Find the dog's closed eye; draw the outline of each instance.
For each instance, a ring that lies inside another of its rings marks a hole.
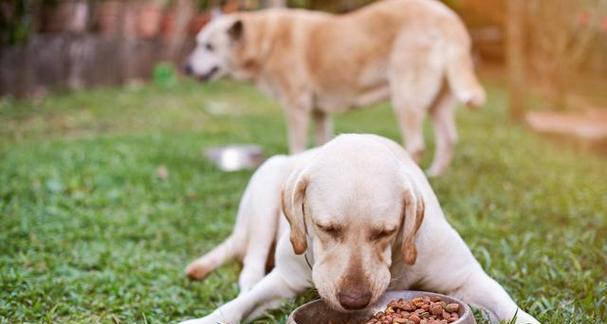
[[[343,233],[342,228],[336,225],[332,224],[316,224],[316,225],[320,231],[331,236],[336,238],[341,237],[342,233]]]
[[[210,43],[206,43],[205,46],[206,50],[210,52],[212,52],[214,50],[214,46]]]
[[[378,229],[372,230],[369,239],[372,241],[381,240],[379,239],[387,238],[393,235],[397,230],[396,228],[385,228],[383,229]]]

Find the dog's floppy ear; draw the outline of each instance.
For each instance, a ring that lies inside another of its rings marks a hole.
[[[301,254],[305,252],[307,247],[306,229],[304,215],[304,208],[305,192],[309,182],[309,180],[304,171],[300,172],[293,172],[289,177],[285,186],[282,191],[281,195],[282,209],[290,225],[291,232],[290,239],[293,249],[296,254]]]
[[[416,260],[417,254],[415,242],[416,234],[423,220],[425,211],[425,203],[421,194],[416,188],[413,182],[406,177],[404,177],[404,186],[403,217],[401,233],[402,237],[402,245],[401,249],[404,256],[404,262],[409,265],[413,265]]]
[[[244,31],[244,25],[241,19],[237,19],[228,29],[228,34],[231,40],[234,41],[238,41],[243,37]]]

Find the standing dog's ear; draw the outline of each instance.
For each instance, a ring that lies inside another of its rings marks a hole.
[[[293,249],[296,254],[301,254],[305,252],[307,248],[307,242],[304,209],[305,192],[309,181],[304,172],[293,172],[289,177],[285,186],[282,191],[281,195],[282,209],[290,225],[290,239]]]
[[[229,27],[228,32],[228,34],[231,40],[234,41],[238,41],[243,37],[244,31],[244,25],[242,21],[243,20],[238,19]]]
[[[404,262],[409,265],[413,265],[416,260],[417,254],[415,242],[416,234],[424,218],[425,207],[425,203],[421,194],[417,191],[413,182],[406,178],[404,181],[404,202],[402,228],[401,230],[402,234],[402,252],[404,256]]]

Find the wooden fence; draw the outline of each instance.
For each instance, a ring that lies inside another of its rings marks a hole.
[[[22,97],[40,94],[52,89],[77,89],[94,86],[120,84],[133,79],[144,79],[150,77],[154,64],[165,60],[167,41],[160,38],[149,39],[135,38],[105,38],[98,34],[41,34],[33,36],[26,45],[0,49],[0,95],[11,95]],[[193,41],[188,39],[178,53],[175,63],[180,64],[191,48]]]

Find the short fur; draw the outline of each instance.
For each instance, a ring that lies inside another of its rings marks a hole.
[[[436,197],[423,173],[407,153],[396,143],[380,136],[348,134],[340,136],[319,148],[291,156],[277,156],[270,159],[257,170],[249,183],[241,201],[233,233],[223,244],[188,265],[186,272],[192,278],[201,278],[229,259],[237,257],[243,261],[244,266],[240,275],[240,295],[205,317],[184,322],[190,324],[236,323],[256,318],[268,309],[278,306],[284,299],[293,297],[313,287],[331,307],[343,311],[363,308],[375,302],[388,289],[407,289],[413,287],[447,294],[461,299],[467,303],[482,306],[496,319],[508,321],[517,314],[516,323],[539,323],[533,317],[519,308],[500,285],[485,273],[462,239],[446,220]],[[275,251],[276,266],[268,275],[263,271],[274,241],[278,242]]]
[[[457,135],[454,118],[455,99],[474,107],[485,102],[485,94],[474,73],[470,50],[470,39],[465,27],[457,15],[440,2],[433,0],[384,0],[342,16],[303,10],[275,9],[226,15],[214,20],[198,34],[196,48],[189,59],[188,70],[203,80],[215,79],[227,74],[238,79],[252,80],[257,86],[282,103],[286,117],[290,152],[295,153],[305,150],[310,119],[314,120],[317,146],[326,142],[332,138],[330,114],[344,111],[387,99],[391,101],[408,150],[418,162],[424,149],[422,124],[427,112],[431,114],[437,141],[434,161],[429,170],[429,175],[439,175],[450,164]]]

